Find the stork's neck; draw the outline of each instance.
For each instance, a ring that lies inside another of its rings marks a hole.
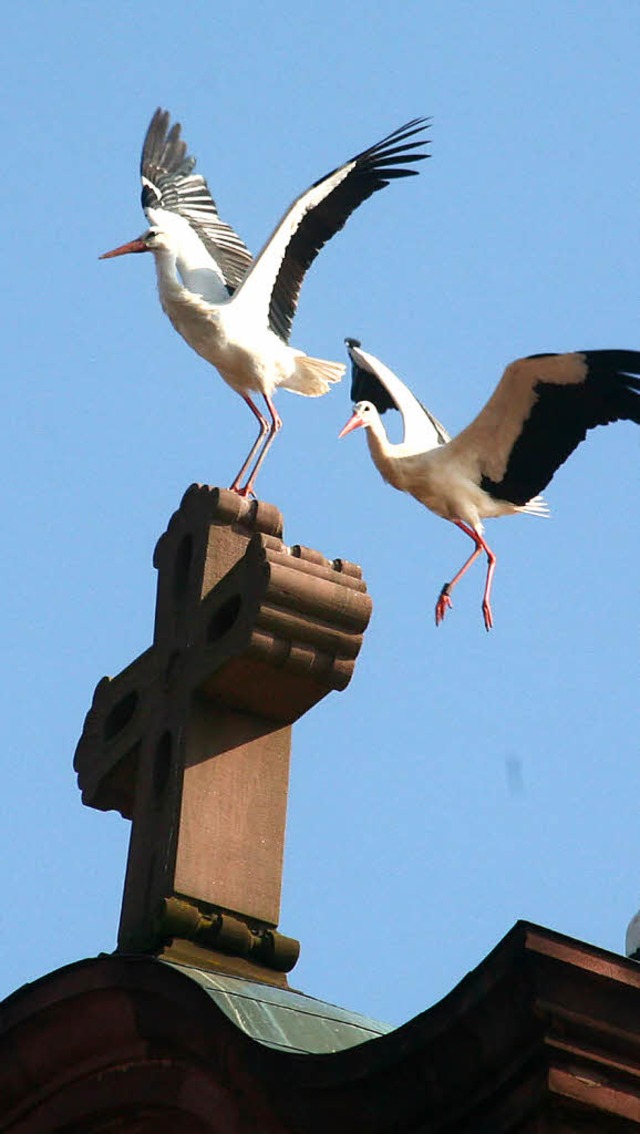
[[[411,484],[407,479],[416,468],[415,459],[423,471],[430,465],[429,455],[438,449],[437,443],[424,445],[418,448],[403,441],[397,444],[390,442],[383,425],[379,417],[371,422],[366,430],[368,446],[374,463],[383,479],[400,490],[413,491]]]
[[[366,429],[367,444],[374,463],[383,476],[388,479],[389,470],[392,465],[396,456],[395,450],[401,447],[391,443],[388,438],[382,422],[378,419],[371,422]]]
[[[183,289],[177,275],[177,259],[174,252],[163,249],[153,250],[159,295],[164,308],[166,301],[176,297]]]

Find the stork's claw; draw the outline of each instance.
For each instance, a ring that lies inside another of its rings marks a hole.
[[[448,609],[452,608],[452,603],[450,597],[451,583],[446,583],[442,588],[435,607],[435,621],[437,627],[442,622]]]
[[[250,498],[257,499],[256,494],[252,488],[247,485],[238,488],[235,484],[230,486],[230,490],[235,492],[243,498],[248,499]]]
[[[490,603],[485,599],[482,605],[482,610],[485,628],[488,632],[493,626],[493,618]]]

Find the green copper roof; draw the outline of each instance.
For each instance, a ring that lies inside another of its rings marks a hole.
[[[329,1004],[298,992],[276,988],[269,985],[173,962],[163,961],[197,982],[234,1023],[254,1039],[272,1048],[303,1053],[329,1053],[349,1048],[391,1031],[390,1027],[361,1015]]]

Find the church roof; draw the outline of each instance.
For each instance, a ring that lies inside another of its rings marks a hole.
[[[340,1051],[387,1033],[391,1027],[354,1012],[333,1005],[298,992],[217,972],[207,971],[191,966],[164,961],[197,983],[234,1024],[254,1039],[272,1048],[303,1053],[330,1053]]]
[[[95,1134],[118,1130],[139,1134],[213,1134],[261,1131],[282,1134],[458,1134],[584,1131],[590,1134],[625,1134],[640,1127],[640,964],[523,921],[442,1000],[402,1026],[359,1043],[376,1024],[302,995],[235,976],[222,977],[181,962],[118,954],[76,962],[17,991],[0,1007],[0,1097],[3,1101],[3,1131],[34,1134],[63,1130],[71,1134]]]

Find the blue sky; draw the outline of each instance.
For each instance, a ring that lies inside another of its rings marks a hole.
[[[2,994],[64,963],[114,948],[128,836],[124,820],[82,808],[70,761],[95,684],[136,657],[151,641],[155,588],[153,545],[191,482],[228,485],[255,431],[242,401],[175,334],[159,308],[150,256],[99,263],[98,254],[142,232],[137,169],[143,133],[157,104],[178,118],[225,217],[256,251],[287,205],[310,182],[412,116],[433,115],[431,158],[418,177],[392,186],[365,204],[319,257],[305,282],[291,342],[321,357],[343,359],[343,336],[357,336],[401,376],[453,433],[467,423],[486,399],[508,362],[522,354],[602,347],[640,349],[640,145],[638,140],[640,8],[636,3],[496,2],[326,3],[133,5],[22,4],[3,34],[4,344],[3,718],[6,726],[0,846],[3,867]],[[317,401],[278,395],[284,426],[259,481],[260,495],[284,511],[287,538],[361,563],[376,608],[349,691],[326,700],[295,728],[281,930],[302,940],[302,956],[291,982],[305,991],[394,1023],[439,1000],[522,917],[618,951],[638,905],[638,431],[629,424],[593,433],[546,491],[553,519],[518,518],[488,523],[487,536],[498,556],[492,635],[485,634],[480,614],[483,568],[466,576],[443,627],[433,625],[435,595],[469,551],[460,532],[381,483],[360,434],[336,440],[350,412],[348,384]]]

